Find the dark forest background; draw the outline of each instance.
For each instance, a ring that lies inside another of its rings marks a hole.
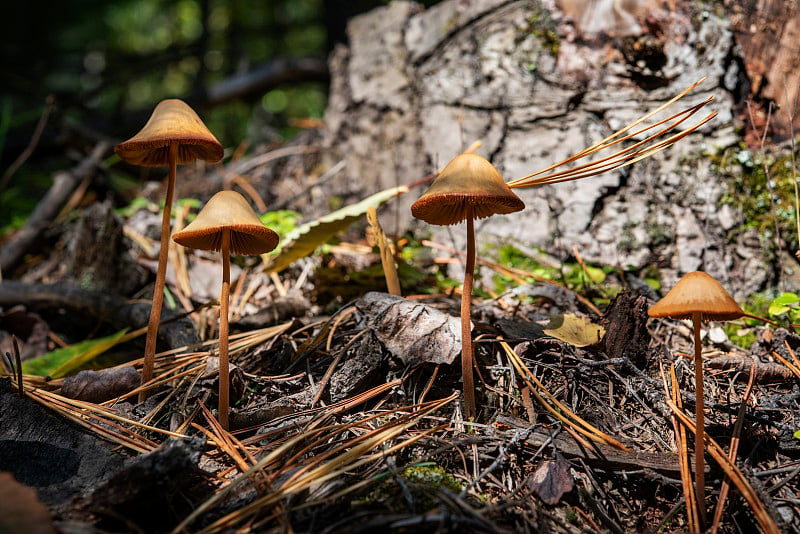
[[[97,141],[105,139],[114,144],[131,136],[143,125],[156,103],[165,98],[177,97],[190,102],[226,148],[288,139],[310,119],[321,119],[326,105],[328,75],[326,59],[335,44],[346,41],[346,23],[352,16],[389,2],[373,0],[341,1],[305,0],[250,1],[246,0],[69,0],[58,2],[19,2],[0,17],[0,226],[0,236],[19,226],[50,184],[54,172],[74,166]],[[136,188],[127,175],[113,172],[114,157],[106,162],[112,169],[109,194],[118,195]]]

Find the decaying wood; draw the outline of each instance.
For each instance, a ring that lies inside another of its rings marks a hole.
[[[709,368],[727,371],[738,374],[740,380],[746,380],[750,377],[751,367],[754,371],[756,383],[792,380],[794,376],[790,370],[785,366],[779,363],[773,362],[763,362],[757,359],[745,356],[725,355],[709,359],[707,362]]]
[[[671,477],[680,478],[680,471],[677,457],[673,454],[635,450],[631,452],[624,452],[608,445],[592,443],[593,449],[588,449],[565,432],[559,433],[554,440],[551,434],[538,430],[533,430],[525,440],[525,445],[537,449],[543,445],[552,443],[556,450],[568,458],[579,458],[594,466],[619,471],[648,469]],[[524,424],[514,419],[502,416],[496,422],[498,429],[502,430],[510,426],[518,430],[504,430],[507,435],[520,431]],[[709,466],[705,465],[706,472],[710,470]]]
[[[23,305],[28,309],[36,311],[65,309],[103,321],[107,321],[117,329],[129,328],[135,329],[148,325],[150,306],[147,302],[131,302],[119,296],[103,292],[85,290],[70,284],[61,283],[49,285],[41,284],[29,284],[13,281],[4,281],[0,286],[0,307]],[[167,323],[169,311],[165,311],[167,316],[159,330],[159,340],[169,348],[175,348],[193,345],[200,341],[193,322],[183,316]]]
[[[71,498],[96,486],[120,467],[127,458],[120,453],[113,451],[111,445],[45,409],[29,398],[23,399],[11,392],[10,381],[0,377],[0,471],[10,471],[19,482],[37,489],[38,496],[47,505],[58,505],[66,503]]]
[[[242,99],[259,98],[270,89],[281,84],[315,81],[323,82],[328,80],[328,70],[325,62],[316,57],[279,58],[261,65],[249,72],[229,77],[210,87],[207,91],[205,105],[214,106],[236,99]]]
[[[147,276],[145,270],[134,262],[123,233],[123,224],[110,202],[94,203],[82,211],[81,216],[73,230],[68,233],[69,238],[66,248],[65,270],[64,279],[82,288],[125,295],[134,293],[145,284]]]
[[[793,118],[795,132],[800,131],[800,116],[797,112],[800,93],[800,3],[796,0],[726,0],[724,4],[730,12],[730,19],[743,56],[753,95],[762,99],[774,101],[778,109],[769,120],[781,137],[786,137],[790,131],[789,113],[794,110],[795,114]],[[766,110],[762,110],[761,120],[765,120]]]
[[[650,338],[646,326],[648,319],[647,311],[648,305],[646,297],[635,295],[626,291],[619,294],[609,305],[601,321],[606,331],[602,344],[609,358],[626,357],[639,368],[644,368],[648,360]]]
[[[82,181],[93,176],[111,147],[107,142],[99,142],[90,154],[73,169],[56,173],[53,178],[53,185],[28,218],[25,224],[0,251],[0,267],[5,273],[16,266],[41,233],[49,225],[64,206],[74,191]]]

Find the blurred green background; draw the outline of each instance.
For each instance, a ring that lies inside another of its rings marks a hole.
[[[322,117],[326,105],[328,77],[326,59],[335,44],[344,41],[347,19],[387,1],[295,0],[252,1],[238,0],[69,0],[57,2],[32,1],[16,3],[14,10],[6,9],[0,19],[0,159],[3,175],[28,145],[51,97],[51,112],[34,152],[13,175],[0,180],[0,232],[18,226],[52,182],[52,172],[70,168],[101,138],[116,143],[133,135],[144,123],[157,102],[174,96],[190,102],[225,147],[234,147],[247,140],[250,144],[284,140],[296,134],[298,119]]]

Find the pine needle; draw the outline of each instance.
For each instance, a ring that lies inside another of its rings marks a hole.
[[[737,466],[730,460],[723,450],[708,434],[704,434],[704,442],[706,449],[723,470],[740,492],[751,508],[762,531],[767,534],[779,534],[780,530],[773,519],[767,511],[766,507]],[[693,432],[695,428],[695,422],[670,400],[666,403],[683,425]]]
[[[676,447],[678,452],[680,473],[687,514],[688,532],[699,532],[699,513],[694,488],[692,475],[690,466],[686,430],[678,420],[674,413],[671,418],[675,434]],[[670,367],[669,384],[662,365],[660,370],[666,394],[682,410],[682,403],[674,363]]]
[[[273,481],[280,479],[280,484],[272,487],[270,492],[263,495],[249,504],[226,515],[204,528],[201,532],[218,532],[229,529],[262,510],[272,508],[287,496],[301,492],[366,464],[380,460],[385,456],[410,445],[441,428],[432,427],[387,447],[389,443],[418,423],[421,419],[456,399],[458,395],[454,394],[444,399],[374,414],[351,423],[330,425],[308,430],[290,439],[261,458],[255,465],[198,507],[173,532],[184,532],[199,517],[220,503],[236,488],[255,474],[261,473],[264,480]],[[316,447],[326,445],[346,431],[364,428],[368,423],[388,419],[394,414],[397,418],[358,435],[321,454],[313,455],[306,454]],[[270,467],[276,471],[266,473]]]
[[[625,452],[630,452],[628,448],[612,437],[604,433],[575,414],[549,393],[516,353],[506,342],[501,341],[501,345],[518,373],[542,406],[566,425],[593,441],[609,445]],[[545,400],[539,393],[540,389],[550,401]]]
[[[580,179],[604,173],[627,166],[660,152],[701,127],[716,116],[716,111],[711,112],[693,126],[685,130],[666,136],[712,101],[712,96],[702,102],[681,111],[652,125],[633,131],[635,127],[668,107],[686,95],[706,79],[703,78],[664,104],[610,135],[604,139],[573,155],[544,169],[509,182],[508,187],[513,188],[532,187]],[[554,170],[612,147],[620,143],[662,126],[663,127],[650,134],[644,139],[601,159],[576,166],[572,168],[553,172]],[[656,142],[659,137],[663,140]]]

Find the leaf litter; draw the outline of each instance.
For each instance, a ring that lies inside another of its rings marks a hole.
[[[497,532],[680,531],[696,526],[696,517],[686,515],[684,474],[693,424],[682,411],[691,408],[694,371],[687,356],[692,340],[680,322],[647,321],[641,295],[626,291],[630,273],[608,273],[603,283],[623,289],[608,305],[596,306],[587,296],[563,284],[483,262],[487,267],[529,282],[511,295],[479,298],[472,318],[476,352],[478,418],[465,421],[459,399],[457,294],[421,295],[405,283],[408,300],[382,293],[375,277],[350,280],[360,296],[328,309],[311,274],[324,261],[335,265],[336,258],[304,254],[279,277],[256,274],[257,282],[233,291],[232,308],[245,312],[230,340],[232,390],[240,382],[229,433],[219,427],[210,408],[216,405],[214,317],[185,294],[180,302],[199,327],[200,341],[158,353],[150,399],[137,405],[138,388],[108,400],[67,398],[70,380],[23,375],[23,384],[16,383],[13,359],[4,354],[5,373],[0,396],[15,395],[22,385],[28,399],[81,426],[88,433],[141,459],[101,484],[90,482],[63,507],[50,506],[56,525],[122,531],[146,527],[155,532],[290,531],[300,532],[449,531]],[[729,475],[733,486],[719,524],[722,532],[799,528],[797,411],[796,376],[772,372],[746,395],[741,366],[715,366],[714,359],[747,356],[755,363],[795,364],[799,337],[785,330],[753,327],[759,339],[745,351],[722,344],[707,352],[708,444],[707,483],[716,490]],[[247,310],[265,310],[292,290],[301,290],[309,297],[302,316],[287,317],[262,329],[246,322]],[[318,233],[313,222],[306,226],[315,248],[343,228],[337,216]],[[733,440],[733,418],[741,411],[737,457],[726,461],[727,445]],[[370,206],[389,200],[382,196],[342,214],[345,219],[359,220]],[[604,162],[551,178],[556,181],[604,167]],[[610,162],[629,163],[650,152],[631,151]],[[142,517],[151,502],[177,503]],[[636,335],[620,335],[619,322],[635,325]],[[670,388],[663,387],[662,368],[670,368]],[[141,359],[114,366],[141,369]],[[139,482],[139,490],[124,484],[129,475]],[[379,254],[369,256],[380,273]],[[555,316],[561,328],[544,325]],[[174,281],[167,291],[182,296]],[[259,271],[252,263],[242,274]],[[172,476],[188,469],[192,477]],[[419,270],[437,269],[430,261]]]

